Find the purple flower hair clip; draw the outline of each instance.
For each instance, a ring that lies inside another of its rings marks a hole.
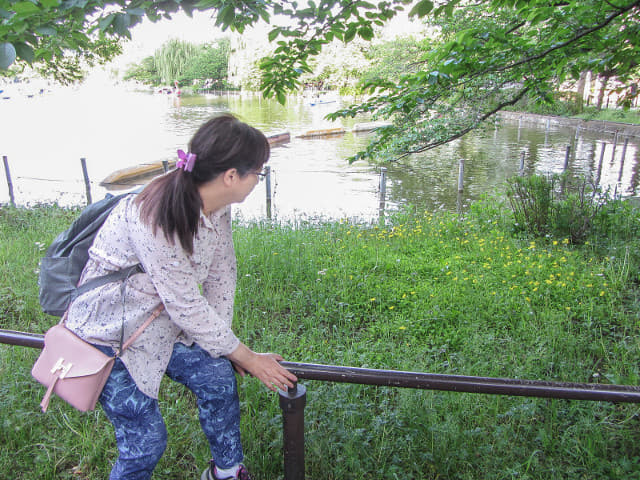
[[[176,168],[181,168],[185,171],[190,172],[192,171],[197,157],[196,154],[190,153],[186,153],[182,150],[180,148],[177,152],[179,160],[176,164]]]

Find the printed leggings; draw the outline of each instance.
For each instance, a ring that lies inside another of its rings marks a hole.
[[[243,458],[239,427],[240,413],[235,375],[231,362],[225,358],[213,358],[195,343],[190,347],[176,342],[166,373],[172,380],[182,383],[196,395],[201,427],[209,442],[213,460],[221,468],[229,468],[241,462]],[[139,390],[121,360],[117,359],[99,400],[105,413],[114,427],[119,456],[110,474],[110,480],[148,480],[167,446],[167,431],[156,400],[149,397]],[[112,350],[107,347],[95,346],[106,353],[113,354]]]

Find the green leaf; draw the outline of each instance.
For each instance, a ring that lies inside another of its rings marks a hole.
[[[145,14],[145,10],[142,8],[130,8],[132,9],[128,9],[127,12],[129,15],[140,16],[144,16]]]
[[[47,26],[38,26],[40,27],[36,27],[35,32],[41,35],[46,36],[53,36],[57,33],[55,29],[53,27]]]
[[[353,40],[356,34],[356,28],[352,26],[350,26],[347,30],[344,35],[344,42],[347,43]]]
[[[269,42],[272,42],[279,35],[280,31],[280,29],[279,28],[275,28],[269,32],[268,37]]]
[[[39,12],[40,8],[36,5],[27,1],[19,2],[12,5],[11,8],[16,14],[21,15],[27,15]]]
[[[368,41],[370,41],[374,36],[374,32],[372,28],[368,26],[364,27],[363,27],[358,31],[358,35],[362,38]]]
[[[415,5],[409,13],[409,17],[416,16],[420,18],[425,16],[430,13],[434,6],[432,0],[422,0]]]
[[[129,25],[130,27],[131,19],[128,14],[118,14],[115,18],[113,24],[114,30],[118,35],[123,36],[130,38]]]
[[[14,46],[10,43],[0,43],[0,69],[6,69],[15,61],[16,57],[16,50]]]
[[[61,1],[62,0],[41,0],[40,3],[44,6],[48,8],[56,7],[60,5]]]
[[[277,101],[282,105],[284,105],[286,101],[286,97],[284,93],[282,91],[278,91],[276,95]]]
[[[28,45],[24,43],[15,43],[15,50],[18,58],[22,59],[30,64],[34,62],[35,56],[33,48]]]
[[[102,18],[98,21],[98,25],[101,30],[105,30],[106,29],[111,25],[114,20],[116,15],[112,13]]]

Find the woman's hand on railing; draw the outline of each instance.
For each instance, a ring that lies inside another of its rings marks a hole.
[[[273,353],[257,353],[252,351],[245,345],[241,343],[232,353],[227,356],[232,362],[236,370],[242,377],[248,373],[257,378],[272,391],[292,389],[297,380],[296,376],[281,366],[279,362],[284,359],[281,355]]]

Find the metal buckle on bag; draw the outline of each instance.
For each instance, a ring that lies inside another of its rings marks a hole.
[[[54,373],[58,370],[62,370],[59,376],[58,377],[59,379],[63,379],[72,367],[72,363],[70,362],[66,365],[63,363],[64,361],[63,357],[60,357],[53,367],[50,372],[53,374]]]

